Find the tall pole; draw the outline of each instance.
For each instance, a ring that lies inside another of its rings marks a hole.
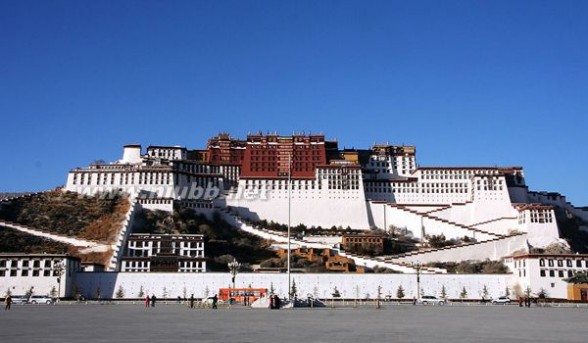
[[[287,231],[288,241],[287,248],[288,252],[287,257],[287,263],[288,285],[288,300],[291,300],[291,294],[290,296],[291,290],[291,238],[290,240],[291,235],[290,230],[291,232],[291,157],[291,151],[288,156],[288,222]]]
[[[387,227],[386,216],[386,203],[384,203],[383,206],[384,225],[384,232],[387,233],[388,233]]]

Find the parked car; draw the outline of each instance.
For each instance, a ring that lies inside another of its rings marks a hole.
[[[438,298],[434,296],[430,296],[424,295],[426,296],[422,296],[419,300],[420,303],[424,305],[432,304],[435,305],[444,305],[446,300]]]
[[[201,302],[203,307],[212,307],[214,299],[213,301],[214,296],[208,296],[210,297],[203,298]],[[217,305],[224,303],[223,301],[217,298]]]
[[[511,302],[511,299],[509,297],[505,296],[501,296],[495,299],[492,299],[492,304],[507,304]]]
[[[28,302],[28,298],[26,296],[20,295],[13,295],[12,297],[11,295],[12,303],[13,304],[25,304]]]
[[[53,303],[53,299],[47,296],[39,295],[32,295],[29,300],[28,303],[33,304],[51,304]]]

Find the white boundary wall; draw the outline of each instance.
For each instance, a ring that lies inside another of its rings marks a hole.
[[[231,286],[231,275],[227,273],[122,273],[78,273],[76,286],[81,290],[83,295],[89,298],[95,297],[98,287],[103,297],[113,297],[121,286],[126,298],[137,298],[141,287],[146,295],[154,294],[161,299],[164,294],[164,287],[168,298],[194,294],[195,297],[203,297],[217,293],[219,288],[226,288]],[[410,299],[417,294],[417,274],[331,274],[292,274],[292,281],[296,283],[299,297],[305,297],[309,294],[314,294],[320,298],[330,298],[335,286],[339,290],[343,298],[373,299],[377,298],[378,286],[381,286],[382,298],[389,294],[395,299],[397,289],[401,284],[405,292],[405,299]],[[485,284],[491,297],[504,295],[506,287],[513,288],[515,281],[511,274],[488,275],[440,274],[420,274],[420,285],[424,294],[439,296],[444,285],[449,298],[458,298],[464,286],[468,293],[468,299],[480,299]],[[278,294],[286,297],[288,280],[287,274],[263,273],[238,273],[235,280],[235,287],[258,287],[270,289],[273,287]]]

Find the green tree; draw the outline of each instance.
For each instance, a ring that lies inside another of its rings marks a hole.
[[[447,291],[445,285],[443,285],[440,293],[440,297],[445,300],[447,299],[448,295],[447,296]]]
[[[51,298],[56,298],[57,296],[57,290],[55,286],[52,286],[51,291],[50,289],[50,293],[49,293]]]
[[[396,292],[396,298],[401,299],[403,299],[405,296],[405,292],[402,286],[403,285],[399,285]]]
[[[528,298],[532,297],[531,296],[532,291],[530,287],[528,285],[525,290],[525,296]]]
[[[119,285],[119,286],[115,295],[116,297],[116,298],[120,299],[124,298],[124,290],[122,286],[123,285]]]
[[[290,293],[290,298],[296,298],[297,296],[297,289],[295,280],[293,278]]]
[[[540,289],[537,295],[539,299],[545,299],[549,297],[548,293],[547,292],[544,288],[540,288]]]
[[[462,289],[461,293],[460,294],[460,299],[464,300],[465,299],[468,297],[468,293],[465,286]]]
[[[489,291],[486,285],[484,283],[482,291],[482,295],[483,299],[488,299],[489,297]]]

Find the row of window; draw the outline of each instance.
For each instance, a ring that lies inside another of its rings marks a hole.
[[[588,268],[588,260],[579,260],[565,259],[567,260],[559,259],[556,260],[552,259],[545,259],[541,258],[540,260],[539,258],[539,264],[541,267],[545,267],[547,262],[547,267],[554,267],[556,263],[558,268],[559,267],[564,267],[564,262],[566,267],[574,267],[580,268],[584,267]],[[516,261],[515,263],[515,268],[516,266]]]
[[[562,278],[566,277],[569,278],[573,277],[576,273],[582,272],[583,271],[568,270],[549,270],[541,269],[540,272],[540,276],[543,277],[547,277],[548,274],[550,278],[551,277],[556,277]],[[587,271],[583,272],[588,273],[588,269]]]
[[[54,277],[59,276],[59,271],[46,269],[45,270],[37,269],[7,269],[9,270],[4,269],[0,269],[0,277],[10,276],[11,277],[23,276],[26,277],[30,276],[37,277]],[[20,271],[20,276],[19,274]]]

